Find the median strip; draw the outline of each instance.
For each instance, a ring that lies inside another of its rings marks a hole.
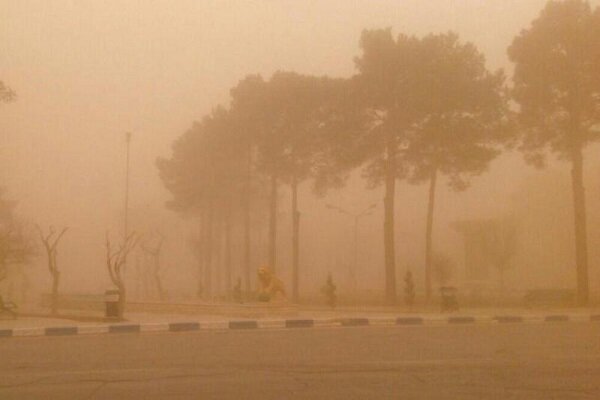
[[[476,322],[474,317],[468,316],[459,316],[455,317],[449,317],[448,319],[448,323],[451,324],[467,324],[474,323]]]
[[[493,319],[499,323],[520,323],[524,322],[523,318],[519,316],[498,316]]]
[[[310,319],[296,319],[292,320],[285,320],[285,327],[288,328],[309,328],[314,326],[314,320]]]
[[[13,335],[13,330],[11,329],[3,329],[1,330],[0,331],[0,337],[12,337]]]
[[[367,318],[345,318],[340,321],[342,326],[365,326],[369,325],[369,319]]]
[[[600,314],[583,314],[579,313],[571,315],[560,314],[544,315],[524,315],[472,316],[445,316],[441,315],[421,316],[393,316],[330,318],[302,319],[268,319],[246,320],[187,321],[177,322],[155,322],[136,324],[123,323],[119,324],[68,326],[38,327],[27,327],[7,329],[0,329],[0,338],[32,336],[69,336],[89,334],[125,333],[168,332],[193,332],[213,330],[239,330],[315,328],[385,326],[448,325],[496,323],[502,324],[521,323],[528,322],[533,323],[556,322],[600,322]]]
[[[421,317],[398,317],[396,320],[396,324],[399,325],[419,325],[423,324],[423,318]]]
[[[139,333],[140,331],[140,325],[138,324],[124,324],[122,325],[109,325],[108,333]]]
[[[569,316],[565,315],[550,315],[545,317],[545,322],[568,322],[569,320]]]
[[[57,336],[72,335],[76,335],[78,332],[77,327],[73,326],[69,326],[71,327],[51,327],[45,328],[45,336]]]
[[[229,329],[257,329],[258,325],[257,321],[253,320],[242,320],[240,321],[229,321]]]
[[[169,326],[169,331],[174,332],[195,331],[200,329],[200,324],[197,322],[178,322],[176,323],[170,323]]]

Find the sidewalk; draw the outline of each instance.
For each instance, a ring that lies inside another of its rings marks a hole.
[[[408,312],[391,308],[349,308],[334,310],[322,308],[298,309],[294,316],[270,315],[266,313],[260,316],[242,317],[232,317],[228,315],[204,314],[126,313],[124,321],[114,321],[106,320],[98,313],[93,317],[74,314],[62,317],[44,317],[40,315],[35,316],[26,314],[14,320],[0,318],[0,337],[35,336],[55,336],[89,334],[196,331],[205,330],[273,329],[327,327],[432,325],[473,324],[540,323],[559,323],[570,322],[593,323],[600,322],[600,309],[545,309],[541,310],[505,308],[466,309],[452,313],[426,312]]]

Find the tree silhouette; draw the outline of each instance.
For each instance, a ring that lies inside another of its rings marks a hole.
[[[388,304],[395,304],[397,295],[396,280],[394,230],[395,226],[394,213],[396,179],[405,179],[407,170],[404,156],[408,136],[414,125],[421,117],[418,107],[419,87],[416,78],[418,74],[418,64],[414,62],[418,44],[417,38],[401,35],[393,39],[390,29],[363,31],[360,42],[362,53],[355,61],[359,72],[349,84],[354,95],[348,111],[351,119],[362,119],[353,124],[357,128],[352,131],[354,144],[350,146],[359,152],[359,157],[355,161],[366,162],[365,176],[372,186],[383,184],[385,189],[384,202],[385,297]]]
[[[279,181],[289,184],[291,193],[292,235],[292,298],[296,303],[299,299],[300,215],[298,203],[298,190],[301,183],[314,176],[320,154],[320,125],[322,121],[322,111],[330,97],[331,87],[329,79],[302,75],[290,72],[276,72],[268,82],[269,110],[272,116],[272,129],[267,131],[271,135],[265,135],[263,145],[259,147],[259,167],[272,176],[277,175]]]
[[[243,272],[245,293],[251,293],[251,223],[252,207],[256,200],[257,188],[259,181],[255,163],[258,137],[263,130],[268,117],[268,109],[264,107],[265,83],[260,75],[248,75],[229,91],[232,99],[231,106],[231,113],[235,122],[239,141],[243,148],[243,159],[245,163],[245,167],[241,200],[243,216],[244,243]],[[272,254],[274,251],[274,243],[272,245]]]
[[[129,234],[123,243],[116,248],[114,248],[111,244],[108,232],[107,231],[105,244],[106,250],[106,264],[110,279],[117,288],[119,293],[118,296],[118,318],[122,319],[125,310],[126,300],[126,288],[122,273],[125,263],[130,252],[134,249],[137,244],[139,237],[134,233]]]
[[[247,167],[244,156],[245,146],[238,140],[235,122],[230,111],[220,107],[196,124],[174,143],[172,158],[156,160],[163,182],[173,197],[168,203],[168,207],[185,215],[199,215],[202,222],[204,258],[201,268],[204,274],[203,282],[198,281],[198,289],[207,297],[213,297],[213,267],[219,259],[212,256],[218,256],[220,233],[224,234],[226,243],[225,272],[227,291],[231,290],[231,264],[229,254],[231,250],[231,224],[234,205],[233,199],[241,197],[244,187],[244,179]],[[226,229],[220,230],[221,224]]]
[[[484,56],[470,43],[462,44],[454,33],[427,36],[420,40],[418,62],[420,75],[415,78],[428,91],[428,95],[416,100],[421,102],[422,121],[416,125],[414,132],[410,137],[407,158],[412,169],[410,179],[414,184],[429,180],[429,194],[426,230],[425,271],[426,299],[431,297],[431,276],[433,245],[432,239],[436,186],[439,174],[448,176],[450,186],[455,190],[465,190],[468,186],[470,177],[480,174],[486,169],[492,159],[500,153],[496,146],[503,140],[508,139],[503,85],[504,77],[502,72],[491,73],[486,69]]]
[[[7,86],[1,81],[0,82],[0,103],[2,102],[7,103],[15,100],[16,98],[16,94],[11,88]]]
[[[40,239],[43,244],[46,251],[48,268],[52,278],[51,299],[51,314],[56,315],[58,308],[58,292],[60,280],[60,272],[57,261],[57,255],[58,251],[57,247],[62,237],[67,232],[68,227],[63,228],[60,232],[56,231],[54,227],[50,226],[48,234],[44,234],[42,230],[39,226],[36,226],[39,234]]]
[[[150,265],[145,267],[150,267],[152,279],[155,285],[159,300],[164,301],[166,297],[164,291],[160,274],[161,270],[161,257],[162,247],[164,243],[164,237],[159,231],[152,237],[143,237],[140,241],[140,248],[150,260]]]
[[[575,254],[577,274],[577,304],[586,305],[589,299],[586,211],[583,175],[583,148],[600,136],[598,125],[600,121],[600,81],[598,77],[600,69],[600,9],[592,10],[588,2],[580,0],[550,1],[530,27],[522,31],[514,40],[508,50],[509,57],[515,64],[513,98],[519,105],[518,118],[522,135],[522,150],[525,154],[526,160],[540,167],[544,161],[544,150],[549,149],[571,163],[571,172],[574,212],[575,236]]]

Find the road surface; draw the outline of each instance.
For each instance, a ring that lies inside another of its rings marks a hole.
[[[172,333],[114,334],[93,336],[12,338],[0,339],[0,399],[349,399],[600,399],[600,323],[571,323],[566,323],[324,328]]]

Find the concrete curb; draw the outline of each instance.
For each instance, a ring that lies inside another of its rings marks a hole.
[[[438,316],[401,316],[335,318],[301,319],[278,319],[203,321],[134,323],[117,323],[97,325],[35,327],[4,329],[0,329],[0,338],[50,336],[68,336],[94,334],[125,334],[155,332],[187,332],[217,330],[291,329],[304,328],[335,327],[394,326],[400,327],[430,325],[461,325],[484,324],[552,323],[579,322],[600,322],[600,314],[593,315],[581,314],[568,315],[564,314],[554,314],[550,315],[525,315],[472,316],[466,315]]]

